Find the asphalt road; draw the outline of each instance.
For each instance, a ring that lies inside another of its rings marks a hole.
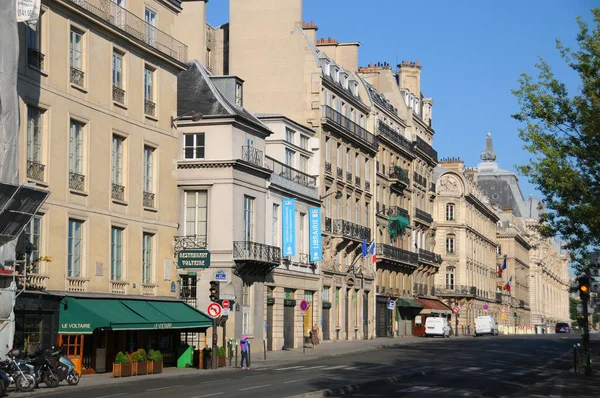
[[[58,388],[51,394],[44,394],[45,397],[128,398],[140,397],[153,398],[173,396],[186,398],[231,397],[287,397],[327,389],[332,390],[334,396],[372,397],[473,396],[484,396],[489,397],[515,395],[524,388],[567,369],[571,366],[570,348],[579,339],[580,335],[545,335],[541,336],[491,336],[474,338],[424,339],[416,344],[377,350],[371,352],[318,359],[280,367],[230,371],[211,375],[202,375],[140,381],[132,379],[130,383],[76,389]],[[341,394],[335,389],[370,382],[355,392]],[[394,378],[393,383],[384,379]]]

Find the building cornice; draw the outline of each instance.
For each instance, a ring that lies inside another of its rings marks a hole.
[[[355,98],[348,93],[344,91],[339,87],[334,84],[332,84],[326,79],[322,77],[322,84],[330,90],[334,92],[338,95],[343,99],[351,103],[355,106],[361,110],[366,114],[370,114],[370,107],[359,99]]]

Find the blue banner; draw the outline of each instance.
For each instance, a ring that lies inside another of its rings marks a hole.
[[[296,245],[295,216],[295,199],[291,198],[283,199],[282,218],[282,238],[283,250],[282,257],[291,257],[296,255]]]
[[[322,248],[321,225],[321,208],[309,208],[309,231],[310,253],[310,262],[317,262],[322,261]]]

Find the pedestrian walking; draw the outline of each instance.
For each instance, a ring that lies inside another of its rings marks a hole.
[[[246,335],[242,335],[242,337],[240,341],[241,355],[241,369],[245,369],[248,370],[250,369],[249,360],[249,351],[250,343]],[[244,361],[245,359],[246,367],[244,367],[244,366]]]
[[[316,323],[315,323],[311,331],[311,341],[313,349],[314,350],[319,343],[319,329]]]

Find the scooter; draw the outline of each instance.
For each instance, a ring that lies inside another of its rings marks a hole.
[[[7,355],[8,359],[0,364],[1,369],[6,372],[10,383],[14,383],[18,391],[25,392],[33,391],[36,386],[36,380],[32,373],[33,371],[33,366],[15,358],[20,355],[20,350],[11,350]]]
[[[57,370],[59,382],[65,380],[67,381],[69,385],[75,385],[79,384],[80,376],[75,369],[74,363],[66,356],[63,353],[60,349],[56,350],[52,347],[53,351],[52,356],[57,359]]]
[[[36,380],[36,384],[43,382],[50,388],[57,387],[60,381],[53,366],[52,351],[49,350],[43,351],[40,346],[34,353],[28,355],[29,360],[34,367],[34,371],[33,374]]]

